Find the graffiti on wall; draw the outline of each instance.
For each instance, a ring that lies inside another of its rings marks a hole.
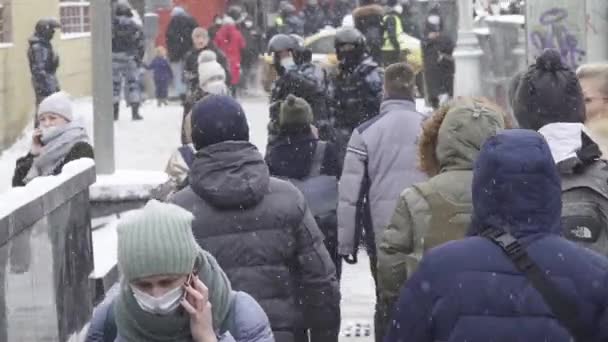
[[[539,18],[538,23],[530,33],[529,42],[536,52],[538,54],[546,49],[555,49],[559,51],[564,63],[575,69],[582,63],[586,54],[582,43],[576,33],[577,33],[568,19],[568,11],[564,8],[552,8],[542,12]]]

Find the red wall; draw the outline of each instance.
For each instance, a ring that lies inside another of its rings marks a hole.
[[[174,4],[182,7],[195,18],[202,27],[207,27],[212,23],[214,15],[223,13],[226,1],[227,0],[174,0]],[[158,11],[159,17],[159,33],[156,39],[156,44],[165,46],[165,34],[170,18],[171,8],[166,9],[162,9]]]

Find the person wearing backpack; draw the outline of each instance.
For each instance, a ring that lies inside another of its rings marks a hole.
[[[424,115],[416,111],[414,99],[414,73],[406,63],[398,63],[387,67],[383,85],[385,97],[380,106],[380,114],[358,126],[353,132],[349,141],[339,186],[338,227],[338,245],[339,253],[350,264],[356,263],[359,242],[364,231],[366,248],[370,259],[372,277],[376,280],[376,251],[382,231],[389,222],[402,190],[412,184],[426,179],[425,175],[416,168],[415,152],[416,142],[420,133]],[[376,341],[380,341],[380,326],[376,324]],[[376,313],[378,319],[379,312],[377,306]]]
[[[561,221],[562,197],[560,175],[555,165],[550,148],[542,135],[531,130],[514,129],[501,132],[487,140],[480,151],[473,170],[472,191],[473,209],[469,237],[441,245],[427,252],[416,270],[403,286],[384,342],[411,341],[422,342],[445,341],[486,341],[501,342],[524,341],[560,341],[595,342],[608,341],[608,259],[590,250],[581,247],[562,237]]]
[[[303,99],[289,94],[282,104],[278,120],[279,133],[277,139],[270,145],[265,158],[272,176],[290,180],[304,195],[319,227],[325,236],[325,245],[336,267],[337,278],[340,279],[341,273],[341,260],[337,252],[337,220],[336,215],[338,191],[338,178],[341,172],[341,164],[338,159],[337,147],[333,143],[319,140],[316,129],[312,124],[314,118],[310,105]]]
[[[473,164],[484,141],[509,125],[505,115],[497,106],[486,100],[469,98],[463,98],[444,106],[426,121],[418,145],[419,168],[432,178],[425,182],[413,184],[402,192],[389,224],[379,238],[378,263],[379,287],[383,326],[386,327],[400,288],[405,281],[415,270],[424,253],[437,245],[464,237],[468,228],[472,206],[470,187],[473,173]]]
[[[608,165],[601,157],[601,150],[584,125],[586,118],[585,98],[576,74],[563,64],[559,52],[555,50],[546,50],[528,70],[516,78],[511,88],[513,112],[521,128],[537,130],[546,138],[561,176],[563,196],[562,221],[563,234],[567,238],[608,257]]]

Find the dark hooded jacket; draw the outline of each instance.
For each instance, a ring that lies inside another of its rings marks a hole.
[[[260,304],[268,315],[277,342],[294,341],[300,330],[309,329],[318,337],[312,341],[333,341],[326,334],[337,336],[340,318],[340,296],[333,263],[323,244],[323,237],[301,193],[292,184],[271,177],[263,158],[254,146],[247,142],[228,141],[204,148],[199,151],[191,169],[189,186],[175,195],[171,201],[194,213],[193,229],[195,237],[200,245],[214,255],[230,279],[234,289],[251,294]]]
[[[560,236],[561,191],[560,178],[547,144],[538,133],[527,130],[507,130],[489,139],[484,145],[475,164],[472,189],[473,201],[473,213],[470,235],[476,235],[488,228],[507,230],[521,242],[530,257],[567,298],[571,300],[582,325],[592,335],[584,341],[606,341],[608,337],[608,260],[598,254],[580,247]],[[555,317],[539,293],[500,248],[485,237],[473,236],[461,240],[450,242],[428,251],[417,270],[403,288],[385,342],[402,341],[404,337],[416,342],[435,341],[572,341],[571,336]]]

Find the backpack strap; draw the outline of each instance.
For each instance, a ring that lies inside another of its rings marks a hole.
[[[480,235],[500,247],[520,272],[522,272],[535,289],[539,292],[547,305],[553,313],[558,321],[570,334],[577,342],[589,341],[586,330],[580,324],[576,303],[565,297],[555,285],[529,256],[526,250],[515,237],[510,234],[498,229],[487,229]]]
[[[448,200],[437,191],[430,181],[429,181],[412,185],[422,196],[428,204],[430,208],[431,216],[429,227],[424,233],[424,245],[423,250],[425,251],[449,241],[462,239],[466,234],[470,220],[470,215],[473,206],[469,203],[458,203]],[[467,219],[457,220],[461,219],[458,215],[466,215]]]
[[[316,145],[315,151],[314,153],[310,171],[308,178],[316,177],[321,175],[321,170],[322,168],[326,150],[327,142],[319,140]]]

